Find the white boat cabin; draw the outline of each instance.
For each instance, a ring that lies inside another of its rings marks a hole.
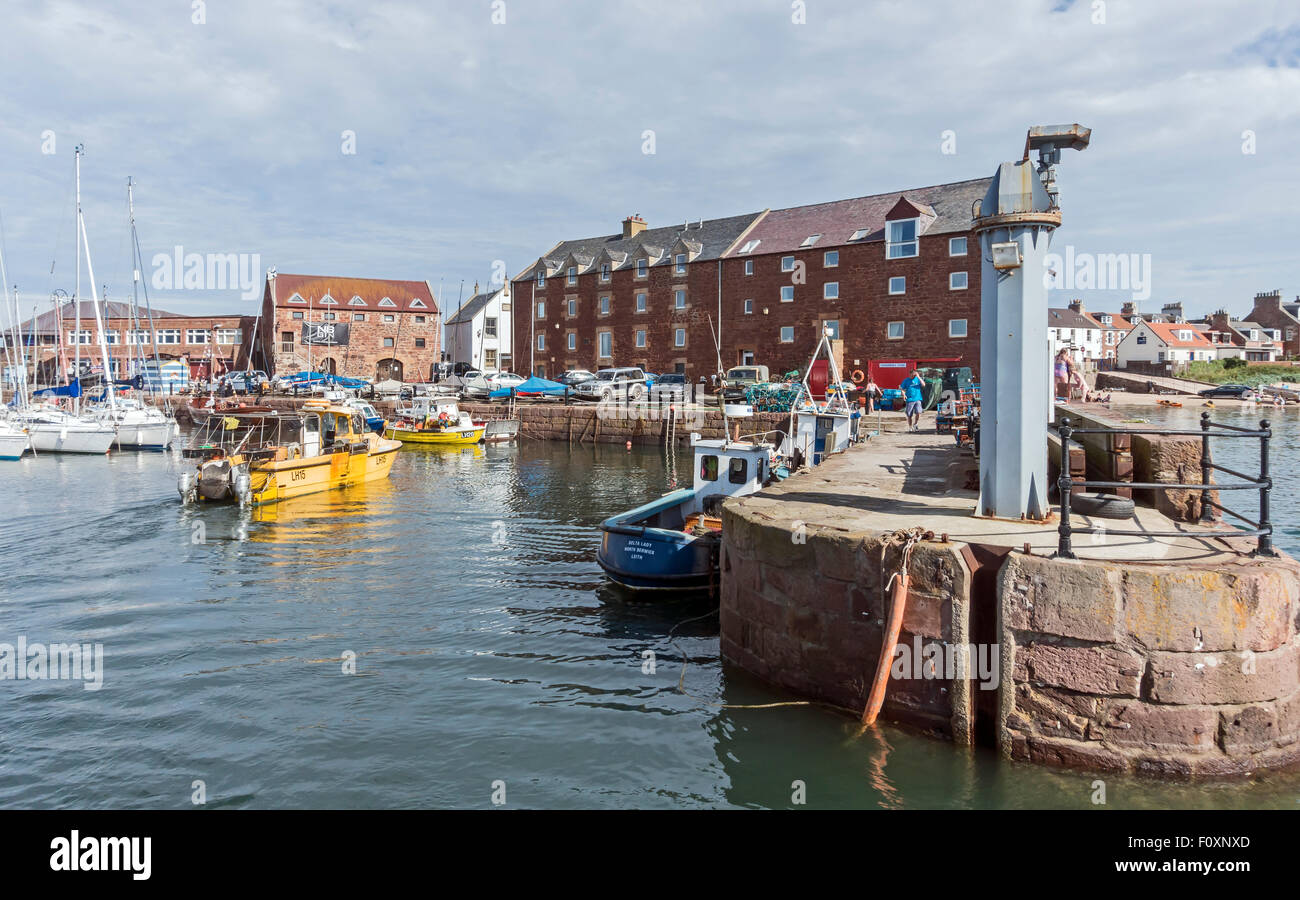
[[[744,496],[761,490],[770,475],[774,448],[769,444],[730,441],[719,439],[701,439],[692,434],[695,464],[693,485],[695,493],[696,511],[707,513],[716,508],[728,497]]]

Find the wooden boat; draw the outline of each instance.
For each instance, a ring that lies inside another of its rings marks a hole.
[[[468,413],[460,411],[454,399],[427,396],[413,398],[411,405],[397,410],[395,421],[385,428],[386,437],[409,444],[450,446],[476,444],[483,439],[487,423],[473,421]]]
[[[182,455],[200,460],[195,471],[182,472],[177,488],[185,502],[233,502],[260,505],[388,477],[400,442],[382,437],[368,430],[360,412],[344,405],[317,400],[307,401],[299,412],[234,413],[212,418],[194,435]]]
[[[720,506],[728,498],[756,493],[774,478],[775,448],[772,444],[723,440],[697,440],[693,439],[695,470],[693,488],[676,490],[658,499],[604,521],[600,526],[603,533],[596,560],[611,580],[634,591],[710,589],[716,578],[721,529]]]

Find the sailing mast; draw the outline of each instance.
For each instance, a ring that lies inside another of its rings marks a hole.
[[[74,149],[76,194],[75,213],[78,226],[74,229],[76,236],[76,274],[74,296],[75,317],[74,346],[74,377],[79,381],[81,373],[80,362],[81,355],[80,276],[81,244],[82,232],[79,227],[81,220],[80,177],[80,160],[84,150],[84,144],[78,143]],[[81,404],[80,386],[78,386],[74,409],[79,413]]]
[[[128,208],[132,243],[134,248],[133,257],[133,304],[137,285],[143,290],[149,326],[150,345],[152,346],[158,387],[161,391],[162,382],[161,364],[151,305],[146,285],[141,282],[143,260],[134,216],[133,197],[133,179],[128,176]],[[172,412],[169,395],[164,394],[164,403],[168,414]],[[144,352],[141,347],[140,353],[142,360]],[[156,397],[157,392],[151,391]]]
[[[98,333],[103,367],[103,379],[105,391],[108,395],[110,408],[116,410],[116,399],[111,370],[111,365],[101,313],[93,268],[83,216],[81,211],[79,187],[79,165],[82,152],[81,145],[77,147],[77,182],[78,188],[77,199],[78,221],[81,243],[84,247],[92,295],[92,301]],[[78,334],[78,347],[80,343],[80,334]]]

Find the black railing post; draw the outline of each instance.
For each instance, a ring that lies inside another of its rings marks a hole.
[[[1211,477],[1211,464],[1210,429],[1211,425],[1209,412],[1202,412],[1201,417],[1202,438],[1201,455],[1201,477],[1203,485],[1209,485]],[[1209,524],[1213,522],[1213,509],[1209,502],[1209,491],[1201,491],[1200,496],[1200,514],[1199,519],[1202,524]]]
[[[1270,469],[1269,452],[1271,433],[1270,422],[1266,419],[1260,422],[1261,435],[1260,478],[1260,501],[1259,528],[1261,532],[1258,538],[1256,556],[1273,557],[1277,555],[1271,540],[1272,528],[1270,517],[1270,495],[1272,484]]]
[[[1058,487],[1060,494],[1060,521],[1058,527],[1059,538],[1058,545],[1058,556],[1070,559],[1076,558],[1071,546],[1070,501],[1073,484],[1070,460],[1070,418],[1064,417],[1059,421],[1058,432],[1061,443],[1061,453],[1060,474],[1058,480]]]

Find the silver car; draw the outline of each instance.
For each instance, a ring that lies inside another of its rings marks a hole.
[[[593,380],[583,382],[573,387],[574,394],[580,399],[600,401],[626,397],[630,402],[641,399],[646,394],[646,375],[639,367],[600,369]]]

